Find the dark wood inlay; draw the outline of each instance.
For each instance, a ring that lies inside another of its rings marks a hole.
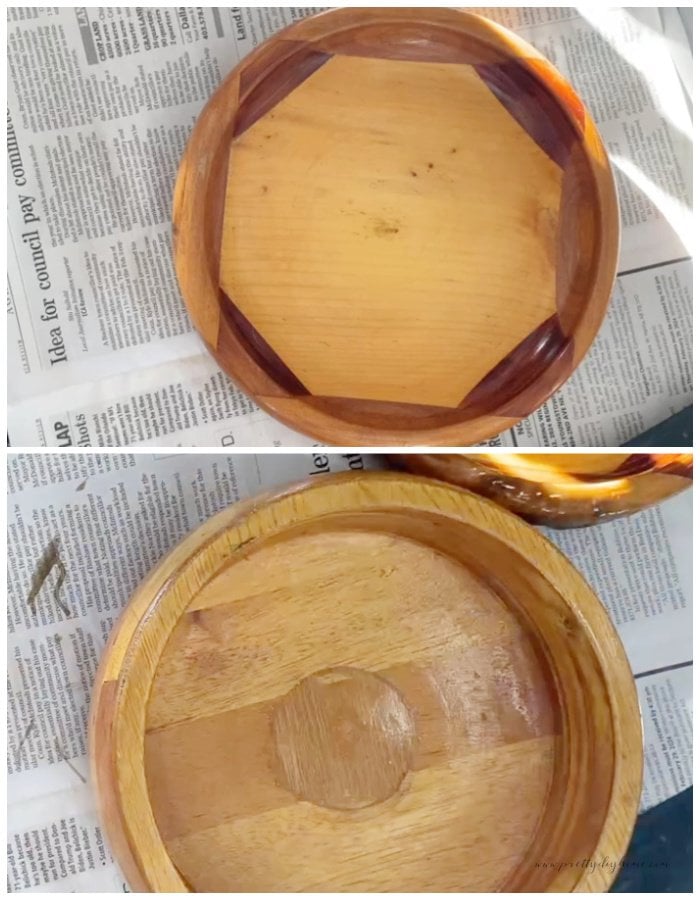
[[[280,41],[268,45],[260,57],[253,56],[250,65],[245,65],[241,73],[241,99],[236,115],[233,137],[238,137],[322,66],[330,58],[330,54],[315,49],[304,43],[289,41]]]
[[[524,60],[512,59],[505,62],[476,65],[474,68],[493,94],[545,153],[555,162],[563,168],[567,165],[571,148],[580,137],[568,116],[547,87],[536,76]]]
[[[693,463],[692,456],[687,460],[677,460],[664,465],[660,470],[664,473],[677,475],[693,480]]]
[[[572,335],[586,313],[593,284],[597,275],[596,264],[600,257],[601,224],[599,216],[599,204],[591,201],[596,197],[597,189],[590,162],[581,144],[577,142],[571,146],[568,162],[564,170],[556,240],[556,302],[560,325],[565,335]]]
[[[469,392],[460,406],[463,411],[473,416],[492,412],[501,416],[523,417],[542,400],[543,380],[549,383],[563,380],[572,371],[573,340],[566,337],[562,331],[558,316],[554,315],[536,329],[483,378],[481,382]]]
[[[339,418],[351,424],[380,428],[393,428],[398,430],[418,428],[435,424],[452,424],[463,421],[464,417],[461,411],[444,407],[423,405],[412,403],[387,402],[348,397],[331,397],[315,395],[309,395],[303,398],[305,405],[329,415]]]
[[[567,471],[567,474],[582,482],[593,483],[612,479],[629,478],[647,473],[657,472],[672,475],[677,475],[692,479],[693,466],[692,457],[689,453],[686,459],[683,455],[675,454],[650,454],[638,453],[627,456],[619,465],[607,472],[591,473]]]
[[[239,334],[250,355],[255,361],[284,391],[288,396],[295,396],[309,394],[308,390],[292,371],[284,362],[260,333],[239,309],[230,297],[221,290],[220,299],[222,318],[228,322],[231,328]]]
[[[677,475],[692,479],[693,475],[693,466],[692,457],[689,453],[686,458],[677,454],[668,454],[665,460],[664,455],[654,454],[631,454],[623,463],[609,474],[613,477],[629,477],[646,472],[656,471],[668,474]],[[584,480],[596,480],[587,478]]]

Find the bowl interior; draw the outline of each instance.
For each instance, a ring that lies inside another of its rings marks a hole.
[[[613,764],[611,713],[598,657],[577,614],[528,560],[498,538],[437,513],[377,511],[326,515],[252,543],[248,554],[225,565],[194,597],[170,636],[156,671],[146,715],[145,766],[151,805],[166,849],[185,881],[196,891],[407,890],[543,890],[557,877],[560,889],[571,889],[583,873],[575,869],[562,876],[561,866],[592,855],[608,810]]]
[[[240,66],[228,92],[235,108],[232,125],[205,145],[197,130],[182,170],[217,157],[201,208],[210,210],[205,227],[218,274],[216,326],[208,340],[221,364],[270,411],[303,430],[335,439],[356,432],[401,434],[469,425],[475,438],[502,430],[506,421],[528,415],[571,373],[597,329],[609,296],[615,266],[600,266],[604,246],[617,245],[617,222],[600,190],[614,191],[603,151],[590,149],[591,129],[579,100],[551,66],[505,32],[477,17],[456,11],[339,10],[302,23],[255,53]],[[180,277],[190,308],[202,303],[201,290],[194,296]]]

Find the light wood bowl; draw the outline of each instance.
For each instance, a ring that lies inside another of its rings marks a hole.
[[[637,811],[641,780],[641,732],[635,687],[622,647],[599,601],[574,567],[535,529],[486,500],[446,484],[396,472],[333,475],[226,509],[192,534],[155,569],[137,591],[112,635],[96,681],[90,724],[91,759],[102,818],[112,848],[134,891],[595,891],[607,889],[626,848]],[[584,860],[608,860],[607,866],[581,866]]]
[[[197,121],[179,171],[174,200],[174,254],[178,278],[192,321],[220,365],[260,406],[295,429],[336,445],[469,445],[497,434],[532,412],[569,377],[589,347],[602,321],[615,278],[619,238],[618,208],[611,169],[596,128],[574,90],[534,48],[486,18],[455,9],[340,8],[300,21],[260,46],[226,78]]]
[[[486,496],[532,523],[560,528],[590,526],[610,519],[635,513],[670,497],[692,486],[693,460],[691,453],[647,454],[639,453],[561,454],[499,453],[478,454],[406,454],[389,457],[412,472],[446,481]]]

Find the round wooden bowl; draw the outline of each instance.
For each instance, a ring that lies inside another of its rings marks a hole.
[[[610,885],[635,821],[641,780],[641,732],[635,687],[622,647],[599,601],[574,567],[533,528],[486,500],[447,484],[391,472],[330,476],[229,508],[195,531],[154,570],[133,597],[109,642],[96,683],[91,716],[91,757],[103,822],[113,850],[134,890],[164,891],[386,891],[603,890]],[[608,860],[607,865],[581,866],[585,860]]]
[[[174,196],[174,252],[178,279],[193,322],[222,368],[264,409],[296,429],[337,445],[467,445],[499,433],[536,409],[575,370],[600,326],[614,284],[620,226],[613,178],[601,139],[582,103],[565,80],[534,48],[486,18],[455,9],[340,8],[300,21],[258,47],[225,80],[199,117],[182,161]]]
[[[412,472],[447,481],[486,496],[533,523],[560,528],[589,526],[609,519],[631,514],[668,498],[692,485],[693,458],[691,453],[649,454],[632,453],[568,454],[488,453],[484,454],[407,454],[390,457]]]

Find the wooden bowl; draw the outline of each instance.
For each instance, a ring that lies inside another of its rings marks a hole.
[[[264,409],[299,431],[339,445],[467,445],[499,433],[536,409],[575,370],[599,328],[613,287],[618,251],[618,212],[612,171],[596,128],[572,88],[534,48],[486,18],[455,9],[340,8],[300,21],[260,46],[228,76],[201,114],[182,161],[174,197],[174,248],[177,276],[193,322],[222,368]]]
[[[574,454],[487,453],[483,454],[407,454],[390,457],[412,472],[447,481],[486,496],[533,523],[560,528],[589,526],[609,519],[631,514],[668,498],[692,485],[693,454],[632,454],[620,453]]]
[[[155,569],[135,594],[111,637],[97,680],[91,715],[91,757],[102,817],[113,851],[135,891],[384,891],[603,890],[610,885],[635,821],[641,780],[641,733],[635,686],[619,640],[599,601],[573,566],[537,531],[488,501],[447,484],[390,472],[329,476],[227,509],[193,533]],[[581,867],[581,859],[605,860],[608,866]]]

